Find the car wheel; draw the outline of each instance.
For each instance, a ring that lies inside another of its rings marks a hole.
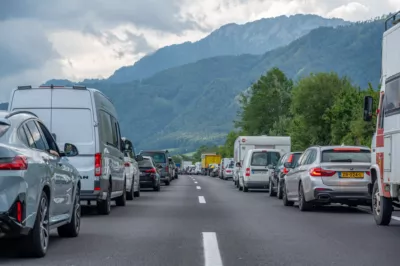
[[[105,200],[101,200],[97,202],[97,210],[99,214],[105,215],[109,215],[111,211],[111,187],[109,187],[108,190],[107,195]]]
[[[286,206],[293,206],[294,204],[294,202],[293,201],[289,201],[287,195],[287,190],[285,184],[283,184],[282,192],[283,196],[283,205]]]
[[[160,191],[160,184],[158,184],[155,188],[154,186],[154,191],[158,191],[156,192]]]
[[[170,185],[170,181],[168,179],[166,182],[165,180],[165,185],[168,186]]]
[[[302,183],[300,183],[299,190],[299,210],[304,212],[305,211],[309,211],[311,209],[312,205],[310,202],[308,202],[305,200],[304,191]]]
[[[378,182],[380,181],[375,181],[373,188],[372,197],[372,204],[373,214],[375,221],[377,225],[389,225],[391,221],[391,219],[393,208],[392,204],[391,199],[381,196],[379,191]]]
[[[138,191],[136,191],[133,193],[134,197],[140,197],[140,184],[138,184]]]
[[[125,206],[126,204],[126,180],[123,188],[123,194],[121,196],[117,197],[115,201],[117,206]]]
[[[271,179],[269,179],[269,196],[271,197],[275,197],[276,195],[276,193],[273,188],[273,183]]]
[[[81,211],[80,198],[80,194],[79,187],[75,197],[74,206],[74,210],[73,210],[71,219],[70,223],[64,225],[58,228],[57,227],[58,235],[61,237],[76,237],[79,235],[81,220]]]
[[[283,198],[283,194],[281,182],[282,181],[278,180],[277,196],[278,199],[282,199]]]
[[[246,192],[250,191],[247,189],[249,188],[244,185],[242,189],[244,193],[245,192]]]
[[[129,200],[133,200],[134,196],[134,182],[132,179],[132,183],[131,187],[130,192],[127,192],[126,195],[126,199]]]
[[[23,251],[28,256],[40,258],[45,256],[48,248],[50,231],[49,228],[49,200],[45,192],[42,191],[39,204],[34,226],[28,236],[24,239],[25,241]]]

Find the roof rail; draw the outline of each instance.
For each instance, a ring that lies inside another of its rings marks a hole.
[[[26,85],[28,86],[18,86],[17,89],[19,90],[32,89],[32,86],[30,85]]]
[[[71,87],[74,89],[81,90],[85,90],[88,88],[85,86],[75,85]]]
[[[400,19],[399,14],[400,16],[400,11],[399,11],[395,13],[388,18],[385,22],[385,31],[389,29],[390,27],[395,25],[399,23],[400,23]],[[392,25],[389,25],[389,22],[392,22]]]
[[[33,116],[38,117],[35,113],[28,111],[22,110],[19,110],[11,112],[5,116],[5,119],[7,119],[15,115],[20,114],[28,114]]]

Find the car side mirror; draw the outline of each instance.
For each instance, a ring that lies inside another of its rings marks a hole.
[[[142,161],[144,160],[142,159],[144,159],[142,155],[137,155],[136,154],[135,159],[137,162]]]
[[[284,165],[285,169],[286,168],[292,169],[293,167],[292,163],[288,162],[285,162]]]
[[[241,167],[240,164],[240,162],[238,162],[237,164],[236,162],[236,167]]]
[[[69,157],[73,157],[78,155],[79,153],[77,147],[74,145],[69,143],[65,143],[64,148],[64,152],[65,156]]]
[[[373,116],[372,112],[373,104],[373,98],[370,96],[365,96],[364,99],[364,109],[363,120],[368,122],[372,120],[372,116]]]
[[[164,167],[162,165],[158,165],[157,167],[158,169],[162,169]]]

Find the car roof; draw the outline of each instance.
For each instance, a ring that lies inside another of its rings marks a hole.
[[[318,148],[322,150],[328,150],[333,149],[340,148],[347,149],[345,148],[352,149],[359,149],[372,150],[369,147],[363,146],[344,145],[343,145],[329,145],[325,146],[312,146],[308,148]]]

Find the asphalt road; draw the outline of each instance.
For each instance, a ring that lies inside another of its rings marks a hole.
[[[380,227],[376,226],[371,215],[359,209],[343,207],[330,207],[320,208],[308,213],[301,213],[297,207],[284,207],[281,201],[275,198],[271,198],[264,192],[240,192],[234,187],[233,182],[202,176],[180,176],[178,180],[173,181],[170,186],[163,186],[160,192],[142,192],[141,197],[131,202],[125,207],[114,207],[110,216],[101,216],[85,209],[80,236],[73,239],[61,239],[53,232],[47,256],[42,259],[22,259],[15,256],[13,247],[6,243],[0,243],[0,265],[66,265],[70,266],[87,265],[190,266],[223,266],[294,265],[343,265],[347,266],[368,265],[398,265],[397,259],[400,240],[400,222],[394,221],[390,227]]]

